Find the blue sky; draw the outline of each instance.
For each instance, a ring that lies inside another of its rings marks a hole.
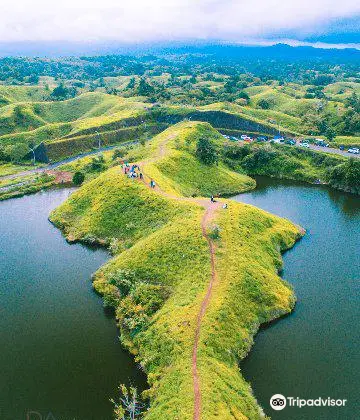
[[[63,0],[55,2],[47,0],[22,0],[14,1],[2,0],[2,10],[0,16],[0,42],[37,41],[101,42],[116,41],[123,43],[147,43],[155,41],[198,41],[216,40],[227,42],[245,44],[267,44],[280,41],[295,45],[313,43],[347,44],[360,47],[360,0],[354,0],[258,0],[100,0]]]

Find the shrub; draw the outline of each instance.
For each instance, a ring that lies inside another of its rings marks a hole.
[[[84,182],[85,176],[83,172],[75,172],[75,173],[72,180],[75,185],[80,185]]]
[[[260,99],[257,104],[260,108],[265,109],[269,109],[270,107],[270,102],[265,99]]]
[[[215,225],[216,226],[213,226],[209,234],[208,235],[212,240],[216,240],[220,239],[220,230],[219,226]]]
[[[87,169],[90,171],[94,171],[99,172],[103,171],[106,169],[105,160],[103,156],[104,155],[100,155],[97,157],[92,158],[91,162],[87,165]]]
[[[126,149],[124,148],[118,148],[120,149],[115,149],[112,156],[112,160],[117,160],[115,159],[121,158],[126,155]]]
[[[197,143],[196,151],[196,155],[199,161],[210,166],[218,161],[218,154],[216,149],[214,145],[209,139],[205,138],[200,138]]]

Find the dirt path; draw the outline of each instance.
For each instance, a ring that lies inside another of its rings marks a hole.
[[[201,304],[197,317],[194,342],[192,356],[192,370],[194,393],[194,411],[193,420],[200,420],[201,410],[201,395],[200,382],[197,363],[197,357],[202,321],[211,298],[212,290],[217,278],[215,263],[215,245],[207,233],[207,227],[214,216],[215,212],[221,205],[220,203],[211,203],[207,207],[202,219],[201,225],[203,237],[207,240],[209,249],[211,265],[211,277],[206,294]]]
[[[221,208],[221,203],[199,198],[192,198],[175,196],[165,192],[156,183],[154,190],[161,195],[173,200],[190,202],[198,204],[205,208],[205,211],[201,221],[201,227],[202,235],[208,244],[211,266],[211,276],[204,299],[202,301],[196,319],[195,335],[192,353],[192,373],[193,381],[194,403],[194,409],[193,420],[200,420],[201,412],[201,390],[197,359],[202,321],[205,314],[211,298],[213,287],[217,280],[215,261],[215,244],[208,234],[207,229],[212,219],[214,219],[216,211]],[[146,164],[155,161],[160,158],[165,156],[166,150],[166,144],[175,136],[171,136],[163,141],[159,146],[158,152],[158,156],[146,161],[139,162],[137,163],[142,170],[144,177],[141,181],[149,188],[151,188],[146,179],[151,179],[146,173]]]

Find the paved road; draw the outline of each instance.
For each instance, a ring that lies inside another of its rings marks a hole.
[[[11,179],[22,176],[43,172],[47,170],[51,170],[56,168],[64,164],[72,162],[84,157],[97,154],[106,151],[110,150],[124,146],[132,145],[137,143],[137,141],[128,142],[116,145],[110,146],[105,147],[91,151],[74,156],[68,158],[48,165],[10,175],[0,176],[0,179]],[[338,149],[322,147],[313,145],[309,145],[309,149],[311,150],[333,154],[342,155],[340,156],[349,157],[360,158],[360,154],[357,155],[348,153],[347,151],[342,151]],[[296,147],[300,147],[297,143]]]
[[[129,142],[123,143],[117,145],[109,146],[94,150],[74,156],[68,158],[63,160],[40,167],[24,171],[9,175],[0,176],[0,179],[11,179],[27,175],[39,173],[49,170],[55,169],[60,166],[64,164],[70,163],[84,157],[97,154],[106,151],[125,146],[128,146],[137,143],[137,141],[133,141]]]
[[[338,149],[327,147],[322,147],[314,145],[309,144],[309,149],[311,150],[323,152],[340,155],[346,157],[351,157],[360,158],[360,154],[353,154],[346,152],[348,151],[343,151]],[[297,144],[296,146],[301,148],[302,147]]]

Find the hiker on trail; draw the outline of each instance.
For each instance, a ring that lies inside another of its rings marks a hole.
[[[216,202],[213,195],[212,194],[210,199],[212,203],[215,203]]]
[[[150,182],[150,186],[151,188],[155,188],[155,181],[151,180]]]
[[[228,208],[228,204],[226,202],[222,207],[223,209],[227,209]]]
[[[139,174],[139,178],[142,180],[143,179],[143,175],[141,171]]]

